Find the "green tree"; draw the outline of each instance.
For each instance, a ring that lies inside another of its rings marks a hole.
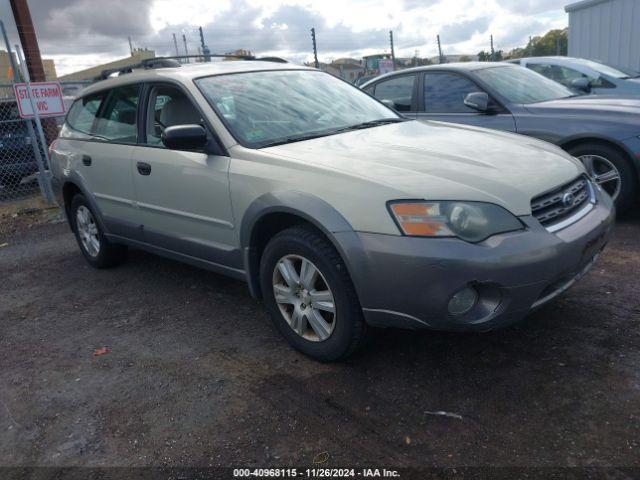
[[[568,28],[551,30],[541,36],[537,36],[532,38],[525,47],[515,48],[509,54],[509,58],[520,58],[526,56],[548,56],[559,55],[566,56],[568,52]]]

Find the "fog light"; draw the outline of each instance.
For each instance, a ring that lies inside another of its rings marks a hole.
[[[470,311],[475,305],[478,299],[478,294],[475,288],[471,287],[465,287],[452,296],[448,304],[449,313],[453,315],[462,315]]]

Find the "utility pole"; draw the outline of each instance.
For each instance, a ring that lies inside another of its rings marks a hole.
[[[208,47],[207,47],[205,43],[204,38],[202,27],[199,27],[199,31],[201,43],[202,53],[204,57],[204,61],[206,62],[210,62],[211,60],[210,51]]]
[[[130,55],[133,56],[133,49],[131,37],[132,36],[128,36],[128,41],[130,49]]]
[[[392,60],[393,70],[395,70],[396,66],[395,55],[394,46],[393,31],[391,30],[389,31],[390,45],[391,56]]]
[[[556,55],[559,56],[560,56],[560,38],[559,34],[556,38]]]
[[[490,43],[491,61],[494,62],[495,60],[495,52],[494,47],[493,36],[491,33],[490,38]]]
[[[45,74],[37,39],[34,28],[28,5],[26,0],[10,0],[11,9],[12,9],[20,40],[24,51],[27,69],[32,82],[41,82],[46,81]]]
[[[437,38],[437,43],[439,55],[439,63],[442,64],[444,59],[441,46],[440,36],[438,33]]]
[[[183,32],[182,37],[184,45],[185,53],[186,57],[185,59],[186,63],[190,63],[190,61],[188,57],[189,53],[188,50],[186,37],[184,33]]]
[[[178,45],[175,33],[173,33],[173,39],[175,50],[176,56],[178,57],[180,56],[178,48]],[[179,59],[178,59],[179,61],[181,60]],[[182,63],[181,61],[180,63]]]
[[[315,32],[315,28],[311,28],[311,34],[313,50],[315,68],[319,70],[319,63],[317,55],[317,48]]]
[[[187,58],[184,59],[185,62],[190,63],[191,63],[189,60],[189,50],[187,47],[187,37],[183,32],[182,37],[182,43],[184,43],[184,54],[185,54]]]
[[[10,0],[10,5],[12,10],[20,41],[25,58],[26,69],[31,82],[42,82],[46,81],[46,77],[37,39],[29,8],[26,0]],[[54,119],[46,118],[41,121],[45,128],[46,134],[46,141],[48,146],[57,136],[57,128]]]
[[[532,38],[533,37],[529,36],[529,53],[528,55],[529,57],[533,56],[533,47]]]

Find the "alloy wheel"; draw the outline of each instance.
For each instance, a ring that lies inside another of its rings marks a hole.
[[[584,164],[587,171],[594,181],[599,185],[616,201],[621,189],[621,176],[619,171],[611,161],[604,157],[597,155],[582,155],[577,158]]]
[[[100,240],[98,234],[98,228],[94,218],[90,210],[85,205],[80,205],[77,210],[76,215],[76,226],[79,238],[86,252],[92,257],[96,257],[100,251]]]
[[[277,262],[272,277],[272,283],[275,300],[282,315],[294,332],[300,336],[310,341],[319,342],[327,340],[333,332],[336,322],[336,308],[333,294],[325,278],[318,268],[310,260],[298,255],[286,255]]]

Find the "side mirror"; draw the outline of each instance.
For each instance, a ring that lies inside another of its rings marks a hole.
[[[571,87],[575,89],[586,93],[590,93],[591,91],[591,83],[589,79],[584,77],[580,77],[582,78],[577,78],[571,81]]]
[[[187,125],[178,125],[167,127],[163,132],[161,136],[162,143],[169,149],[182,150],[195,150],[202,149],[207,143],[207,134],[205,129],[201,125],[193,124],[189,124]]]
[[[483,92],[472,92],[467,94],[464,100],[464,104],[469,107],[481,112],[486,113],[489,109],[489,97],[487,93]]]
[[[381,99],[381,103],[394,110],[396,110],[396,105],[394,101],[389,99]]]

